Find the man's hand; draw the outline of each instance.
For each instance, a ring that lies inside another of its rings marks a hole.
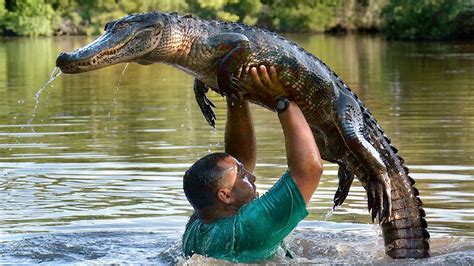
[[[266,66],[260,65],[257,70],[257,67],[252,67],[249,72],[256,86],[253,90],[248,90],[249,93],[254,95],[264,104],[271,109],[275,110],[278,100],[283,97],[288,95],[288,94],[280,82],[276,71],[275,67],[271,66],[268,73]]]
[[[307,205],[319,183],[323,169],[323,165],[319,151],[312,132],[301,110],[295,102],[290,102],[289,107],[278,115],[285,137],[285,141],[288,165],[290,174],[297,185]],[[258,70],[254,67],[250,69],[250,74],[254,81],[257,88],[252,93],[261,98],[263,103],[274,109],[279,98],[287,95],[286,91],[279,81],[276,71],[274,67],[270,67],[268,74],[266,66],[259,66]]]

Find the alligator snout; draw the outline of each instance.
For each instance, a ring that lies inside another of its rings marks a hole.
[[[70,54],[66,53],[60,53],[56,60],[56,66],[60,68],[65,66],[66,65],[71,61],[70,56],[71,58]]]
[[[60,53],[56,60],[56,66],[59,67],[62,72],[68,74],[80,73],[94,69],[91,66],[90,60],[86,57],[85,59],[81,59],[77,52],[73,52],[71,53]]]

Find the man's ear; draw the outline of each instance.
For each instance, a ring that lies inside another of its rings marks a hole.
[[[217,198],[221,201],[226,204],[231,204],[234,202],[234,198],[232,194],[232,191],[228,188],[222,188],[218,190],[217,194]]]

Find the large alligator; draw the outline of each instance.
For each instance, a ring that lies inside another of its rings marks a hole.
[[[55,64],[65,73],[80,73],[124,62],[135,62],[141,64],[164,63],[178,68],[195,77],[194,89],[197,102],[209,124],[214,127],[215,118],[212,102],[205,96],[209,89],[226,96],[248,100],[263,107],[271,108],[273,104],[270,99],[260,99],[247,89],[255,86],[248,72],[250,67],[262,65],[275,67],[280,81],[288,92],[289,99],[299,105],[312,129],[323,159],[338,164],[339,185],[334,198],[335,207],[341,205],[345,199],[355,175],[360,181],[367,192],[369,210],[373,221],[377,216],[382,227],[386,254],[393,258],[423,258],[429,256],[429,235],[421,200],[402,158],[397,155],[397,149],[390,145],[390,140],[361,101],[335,73],[319,59],[296,44],[274,33],[258,28],[235,23],[202,20],[189,15],[181,16],[176,13],[153,12],[132,15],[107,23],[104,34],[90,44],[71,53],[60,53]]]

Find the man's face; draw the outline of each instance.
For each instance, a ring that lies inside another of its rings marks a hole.
[[[220,166],[227,169],[220,186],[222,188],[230,188],[232,193],[233,201],[234,205],[239,208],[245,204],[250,202],[254,199],[258,197],[258,193],[256,191],[256,184],[255,186],[256,177],[245,169],[243,165],[233,157],[229,156],[220,162]]]

